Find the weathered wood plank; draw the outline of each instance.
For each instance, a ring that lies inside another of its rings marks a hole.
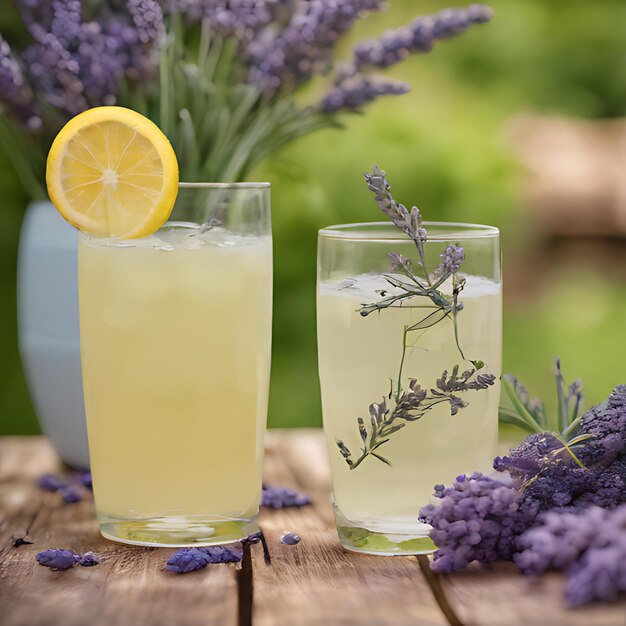
[[[441,623],[442,617],[426,597],[431,591],[419,580],[419,597],[414,588],[408,590],[403,576],[413,577],[414,572],[397,566],[406,559],[361,556],[342,552],[335,532],[330,497],[331,484],[325,446],[321,433],[310,432],[270,433],[268,445],[267,481],[302,489],[314,497],[315,507],[296,510],[263,512],[262,523],[271,542],[276,561],[288,567],[259,577],[261,564],[260,554],[255,555],[256,589],[265,584],[267,597],[256,598],[255,609],[259,624],[280,624],[279,613],[271,608],[273,603],[285,603],[294,616],[293,624],[313,624],[319,615],[320,622],[353,624],[361,619],[374,624]],[[566,624],[574,626],[626,626],[626,599],[618,604],[598,605],[567,610],[562,597],[564,577],[552,573],[534,582],[529,581],[511,564],[476,565],[464,571],[440,579],[450,605],[465,626],[561,626]],[[274,547],[282,530],[294,530],[303,534],[303,542],[294,548],[284,546]],[[504,442],[501,447],[504,452],[510,445]],[[411,604],[417,613],[408,612]]]
[[[104,540],[99,534],[92,501],[85,501],[72,505],[58,505],[56,495],[42,493],[33,482],[41,473],[59,470],[57,458],[43,438],[13,438],[0,440],[0,538],[2,542],[2,554],[0,558],[0,622],[5,626],[33,626],[41,624],[67,626],[90,624],[95,626],[126,625],[234,625],[237,621],[237,589],[232,565],[219,565],[183,577],[168,574],[161,570],[171,550],[144,549],[125,546]],[[53,547],[70,548],[78,552],[93,550],[104,557],[101,564],[91,568],[76,567],[64,572],[57,572],[37,565],[34,556],[40,550]],[[29,536],[34,544],[14,548],[12,538],[23,534],[29,519],[39,510]]]
[[[319,624],[338,625],[361,624],[394,625],[405,624],[442,625],[446,622],[421,574],[414,558],[406,557],[385,558],[348,553],[341,548],[336,534],[330,500],[330,477],[324,442],[319,432],[295,432],[288,433],[269,433],[265,479],[270,483],[293,487],[306,492],[314,499],[314,506],[280,511],[264,511],[261,520],[272,554],[272,566],[265,566],[260,548],[254,548],[254,624],[260,626],[288,625],[295,626]],[[304,539],[294,548],[279,544],[280,533],[285,530],[297,531]]]
[[[161,571],[170,550],[140,549],[104,541],[98,534],[91,501],[59,507],[56,495],[43,494],[33,482],[41,473],[58,470],[58,460],[43,438],[0,438],[0,622],[4,626],[93,624],[97,625],[234,625],[237,621],[237,592],[234,567],[220,564],[186,576],[172,576]],[[336,536],[330,500],[330,474],[321,432],[269,432],[266,471],[267,482],[293,486],[313,496],[316,505],[299,510],[264,511],[261,518],[273,555],[273,566],[265,566],[260,546],[253,546],[254,576],[254,623],[263,626],[277,625],[424,624],[442,625],[446,623],[413,557],[388,558],[357,555],[343,551]],[[465,625],[625,626],[626,603],[565,610],[562,598],[563,578],[556,574],[532,583],[520,575],[512,564],[498,564],[490,566],[475,566],[441,580],[452,606]],[[57,572],[36,565],[34,553],[48,547],[67,547],[79,551],[93,549],[105,557],[100,566]],[[278,544],[282,530],[298,531],[304,538],[295,548]],[[13,538],[23,535],[30,524],[32,545],[13,548]]]
[[[473,564],[463,571],[442,577],[443,586],[461,621],[468,626],[566,626],[626,626],[626,600],[611,604],[597,604],[570,610],[566,609],[563,597],[564,577],[556,573],[548,574],[535,581],[523,577],[513,563],[498,563],[487,565]]]

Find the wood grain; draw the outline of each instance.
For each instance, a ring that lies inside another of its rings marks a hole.
[[[626,626],[626,599],[614,604],[597,604],[570,610],[566,609],[563,597],[564,577],[556,573],[550,573],[534,581],[522,576],[513,563],[498,563],[487,565],[473,564],[463,571],[442,578],[444,589],[462,622],[468,626],[476,625],[485,626],[521,625],[532,626]]]
[[[297,488],[313,497],[314,506],[279,511],[263,510],[261,520],[272,554],[272,566],[265,565],[260,544],[252,546],[252,559],[240,569],[231,565],[215,565],[182,577],[162,571],[171,550],[129,547],[100,538],[92,502],[88,500],[74,505],[61,505],[56,494],[45,494],[34,485],[38,475],[62,469],[48,442],[42,438],[0,438],[0,625],[5,626],[118,626],[235,626],[302,626],[393,625],[442,626],[448,623],[414,557],[369,557],[342,551],[335,531],[331,503],[331,483],[324,439],[320,431],[281,431],[268,433],[265,478],[269,483]],[[563,577],[554,573],[532,584],[509,563],[476,567],[439,579],[451,608],[465,626],[626,626],[626,600],[612,605],[598,605],[567,611],[562,598]],[[34,556],[40,549],[61,546],[79,551],[94,550],[105,558],[99,566],[56,572],[37,565]],[[300,533],[303,541],[295,547],[280,545],[280,534],[286,530]],[[35,544],[14,547],[14,539],[23,536],[30,527],[28,538]]]
[[[266,567],[259,547],[253,550],[255,578],[254,623],[258,626],[300,626],[322,624],[342,626],[356,624],[397,625],[407,624],[442,625],[446,622],[419,570],[416,560],[411,557],[396,557],[388,558],[348,553],[341,548],[335,530],[330,498],[330,477],[324,444],[318,432],[295,432],[269,435],[266,450],[267,458],[265,480],[269,483],[289,486],[305,492],[313,498],[314,505],[297,510],[263,511],[261,523],[271,548],[273,565]],[[285,530],[298,532],[303,538],[301,543],[292,547],[279,544],[280,534]]]
[[[59,625],[64,626],[95,625],[202,625],[229,626],[237,623],[237,592],[233,565],[217,565],[183,577],[162,572],[166,558],[173,551],[130,547],[104,540],[99,534],[93,503],[89,500],[71,505],[60,505],[56,494],[45,494],[36,487],[34,479],[43,473],[61,470],[58,461],[47,442],[41,438],[0,438],[0,622],[5,626]],[[93,550],[104,557],[101,564],[92,568],[75,567],[64,572],[57,572],[38,565],[34,557],[38,551],[51,547],[69,548],[79,552]],[[34,521],[29,537],[34,544],[13,548],[13,539],[22,535],[34,515]]]

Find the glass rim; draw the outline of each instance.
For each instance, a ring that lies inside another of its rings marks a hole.
[[[269,182],[228,182],[230,183],[222,182],[189,182],[179,181],[178,185],[179,189],[265,189],[271,186]]]
[[[402,233],[392,222],[365,222],[361,223],[353,223],[332,225],[319,230],[319,237],[356,241],[379,242],[401,242],[412,241],[408,236]],[[423,225],[427,230],[431,227],[443,229],[445,232],[434,233],[428,232],[428,241],[447,241],[454,240],[458,241],[474,239],[485,239],[498,237],[500,232],[497,227],[481,224],[457,222],[431,221],[423,221]],[[373,232],[376,228],[387,232]]]

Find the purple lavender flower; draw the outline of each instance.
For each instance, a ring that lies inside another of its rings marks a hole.
[[[596,601],[612,601],[617,600],[619,595],[626,592],[626,542],[623,536],[626,530],[623,524],[621,528],[616,528],[614,532],[623,534],[621,538],[617,537],[616,541],[605,547],[588,549],[578,562],[571,566],[565,590],[565,596],[569,606],[573,607]]]
[[[283,544],[291,546],[297,545],[301,541],[301,537],[297,533],[284,531],[281,535],[280,542]]]
[[[15,0],[26,28],[34,38],[38,38],[48,31],[53,19],[53,3],[49,0],[45,1],[39,0]]]
[[[58,490],[65,504],[69,504],[76,503],[82,500],[83,496],[83,490],[80,486],[76,485],[69,485]]]
[[[106,9],[95,21],[82,21],[80,0],[54,0],[51,4],[51,11],[40,14],[40,22],[35,22],[37,13],[29,12],[29,6],[24,13],[35,42],[25,50],[23,56],[33,87],[53,106],[71,116],[91,106],[116,103],[119,86],[124,78],[135,81],[149,77],[156,69],[158,48],[164,30],[162,9],[156,0],[129,0],[124,9],[114,13]]]
[[[27,81],[22,68],[17,60],[13,55],[9,45],[0,35],[0,105],[6,108],[9,114],[15,118],[30,131],[36,131],[41,128],[42,122],[34,103],[34,96],[31,88]]]
[[[39,488],[45,491],[54,492],[58,492],[66,504],[75,503],[83,499],[86,492],[85,489],[91,489],[91,475],[89,471],[72,475],[66,475],[46,474],[41,476],[37,481]]]
[[[213,564],[218,563],[235,563],[241,561],[242,557],[242,550],[237,548],[229,547],[215,546],[217,547],[201,548],[206,554],[207,563]]]
[[[359,110],[365,105],[379,97],[390,95],[402,95],[410,91],[409,85],[403,82],[389,81],[382,79],[375,79],[360,75],[358,75],[344,81],[326,96],[319,105],[320,110],[325,113],[335,112],[341,110]]]
[[[403,204],[395,201],[391,193],[391,186],[386,178],[386,172],[374,166],[371,173],[365,173],[364,177],[369,190],[375,194],[375,200],[381,211],[390,218],[393,223],[410,237],[418,244],[423,244],[427,239],[427,231],[422,225],[422,217],[418,208],[414,205],[409,212]]]
[[[600,507],[591,507],[583,512],[567,510],[545,512],[538,517],[535,525],[520,536],[517,542],[517,552],[514,557],[514,561],[526,575],[540,575],[550,569],[564,569],[576,561],[586,549],[594,544],[596,533],[601,531],[608,512]]]
[[[530,526],[538,513],[536,503],[520,498],[519,483],[507,476],[492,478],[479,473],[475,473],[470,476],[460,475],[450,487],[436,486],[435,494],[441,502],[423,507],[420,512],[420,520],[431,525],[430,537],[438,547],[430,567],[435,571],[447,573],[464,568],[472,561],[487,562],[510,559],[514,552],[516,538]]]
[[[308,496],[301,494],[294,490],[286,487],[267,486],[263,485],[261,505],[268,508],[279,509],[293,507],[299,507],[311,504],[311,500]]]
[[[88,107],[84,94],[84,86],[79,76],[80,67],[78,63],[52,33],[47,33],[36,43],[25,50],[23,56],[25,62],[29,68],[29,73],[34,87],[40,95],[44,97],[49,104],[71,115],[78,113]]]
[[[39,564],[43,566],[58,570],[65,570],[70,568],[80,561],[80,556],[72,550],[66,549],[50,549],[37,553],[36,559]]]
[[[513,559],[525,574],[539,575],[550,569],[563,569],[568,576],[565,594],[569,604],[575,606],[597,600],[615,600],[620,592],[626,591],[626,504],[612,511],[594,506],[582,510],[568,511],[550,511],[539,516],[536,525],[522,534],[517,541],[517,551]]]
[[[69,486],[70,482],[69,478],[67,476],[52,474],[44,474],[37,479],[37,484],[40,489],[50,492],[55,492],[65,487]]]
[[[559,436],[549,433],[540,433],[529,435],[506,456],[494,459],[494,470],[510,472],[514,476],[525,481],[524,497],[533,499],[538,502],[543,510],[555,507],[571,506],[582,507],[594,504],[606,507],[614,507],[626,501],[626,459],[621,456],[626,445],[626,386],[618,385],[605,403],[592,408],[581,417],[578,429],[578,437],[589,436],[572,446],[568,446]]]
[[[175,573],[188,573],[205,567],[209,564],[224,563],[232,563],[241,561],[242,557],[242,551],[235,548],[216,546],[218,547],[200,548],[187,548],[179,550],[172,554],[168,560],[165,569]]]
[[[78,564],[84,567],[91,567],[99,564],[100,560],[96,554],[92,551],[89,551],[82,554],[79,559]]]
[[[535,500],[543,510],[574,505],[579,497],[594,490],[596,485],[595,478],[595,473],[587,468],[582,468],[565,460],[560,459],[552,463],[534,478],[524,484],[524,498]]]
[[[507,471],[513,476],[525,479],[531,478],[538,474],[552,458],[555,451],[563,449],[563,443],[551,433],[537,433],[528,436],[517,446],[510,451],[508,455],[494,458],[493,468],[499,471]]]
[[[464,248],[450,243],[440,255],[442,259],[442,266],[445,271],[451,274],[458,272],[465,258]]]
[[[615,507],[626,502],[626,455],[618,458],[606,468],[593,471],[593,486],[588,490],[577,497],[574,503],[576,507],[585,507],[591,505],[596,505],[607,509]]]
[[[256,85],[262,92],[273,92],[282,87],[293,88],[305,81],[315,74],[322,73],[330,67],[332,50],[338,38],[352,27],[357,20],[367,11],[380,10],[385,2],[381,0],[310,0],[298,3],[288,24],[274,37],[260,38],[252,42],[249,47],[250,63],[249,82]]]
[[[181,14],[190,22],[203,22],[221,37],[233,36],[240,42],[250,41],[253,37],[273,20],[276,11],[283,2],[275,2],[270,0],[173,0],[169,4],[170,11]]]
[[[138,39],[141,44],[146,44],[151,45],[158,42],[164,33],[163,13],[160,5],[153,0],[128,0],[127,5],[129,14]]]
[[[80,484],[82,484],[86,489],[93,490],[92,475],[90,471],[84,471],[82,472],[78,472],[76,476]]]
[[[152,77],[156,72],[159,62],[159,51],[165,32],[164,16],[160,4],[155,0],[128,0],[127,8],[132,25],[128,26],[112,19],[107,28],[109,39],[114,39],[117,32],[124,32],[124,40],[125,54],[120,52],[124,65],[124,76],[131,81],[141,81]]]
[[[509,471],[517,478],[525,481],[522,487],[522,497],[537,504],[541,510],[548,510],[557,507],[585,507],[593,504],[605,507],[614,507],[626,501],[626,466],[622,460],[617,459],[607,467],[581,467],[576,464],[571,456],[561,445],[556,450],[560,453],[556,458],[550,453],[545,458],[538,455],[535,459],[529,451],[528,456],[518,456],[514,449],[510,457],[496,458],[493,467],[499,471]],[[541,435],[534,435],[527,438],[541,438]],[[526,443],[522,442],[521,446],[526,447]],[[584,451],[584,445],[579,449]]]
[[[81,37],[81,0],[53,0],[52,4],[53,10],[51,24],[51,32],[55,34],[61,44],[66,48]]]
[[[587,465],[600,464],[607,465],[626,449],[626,385],[617,385],[610,395],[607,401],[588,410],[581,418],[578,430],[578,435],[591,435],[579,453],[581,461]]]
[[[371,39],[360,43],[355,47],[352,68],[339,73],[338,80],[344,75],[358,71],[364,67],[369,66],[385,68],[404,60],[413,53],[426,52],[431,50],[435,41],[453,36],[462,33],[474,24],[488,22],[494,13],[489,7],[482,5],[472,5],[467,9],[447,9],[433,16],[426,16],[417,18],[407,26],[394,30],[388,30],[378,39]]]
[[[179,550],[172,554],[167,561],[165,569],[175,573],[188,573],[206,567],[208,562],[205,552],[200,548],[188,548]]]

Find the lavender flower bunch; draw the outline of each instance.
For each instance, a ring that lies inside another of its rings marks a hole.
[[[606,402],[591,408],[576,420],[578,435],[569,441],[553,433],[531,434],[505,457],[497,457],[494,461],[494,469],[508,473],[522,480],[525,496],[540,501],[542,510],[564,506],[581,508],[592,505],[610,508],[626,502],[626,385],[618,385],[612,392]]]
[[[572,419],[576,411],[570,412],[568,429],[575,423],[576,437],[567,441],[561,435],[550,432],[533,432],[507,455],[493,460],[497,473],[490,477],[479,474],[458,477],[450,487],[435,486],[435,494],[441,504],[422,507],[420,519],[432,525],[431,537],[438,547],[431,566],[434,570],[447,573],[464,567],[472,561],[514,560],[526,574],[538,575],[551,568],[562,569],[568,574],[566,598],[571,606],[597,600],[613,599],[626,589],[623,564],[626,535],[624,508],[626,504],[626,385],[618,385],[605,402]],[[580,405],[581,382],[577,381],[570,388],[571,397],[561,405]],[[543,403],[528,400],[518,383],[516,392],[524,406],[540,407]],[[564,389],[559,365],[557,372],[557,388]],[[547,412],[535,409],[544,418]]]
[[[615,601],[621,593],[626,593],[626,504],[612,510],[595,506],[579,511],[551,511],[540,516],[536,525],[521,535],[517,542],[517,552],[514,557],[515,563],[528,575],[537,576],[551,569],[564,570],[567,576],[565,596],[569,606],[576,606],[595,601]]]
[[[519,492],[521,482],[505,475],[491,478],[480,473],[475,473],[470,476],[460,475],[448,489],[442,485],[435,486],[435,496],[441,501],[423,507],[420,512],[420,520],[433,526],[430,536],[438,548],[430,567],[435,571],[445,573],[463,569],[473,561],[486,563],[499,560],[510,560],[515,552],[517,537],[531,525],[538,512],[537,504],[533,500],[524,499]]]
[[[382,38],[358,44],[348,64],[338,64],[335,58],[336,43],[369,13],[386,7],[382,0],[157,0],[106,1],[94,3],[83,0],[51,0],[42,4],[31,0],[16,0],[31,40],[23,49],[0,35],[0,142],[8,151],[26,189],[37,197],[43,197],[44,158],[54,137],[66,119],[92,106],[117,104],[127,106],[147,115],[165,131],[175,147],[184,180],[237,181],[276,149],[318,129],[339,125],[338,112],[357,111],[381,96],[406,94],[409,85],[388,81],[371,73],[406,59],[410,54],[430,51],[434,43],[491,19],[491,9],[478,5],[417,19],[405,28],[383,34]],[[296,102],[296,91],[319,75],[328,75],[333,86],[319,102]]]

